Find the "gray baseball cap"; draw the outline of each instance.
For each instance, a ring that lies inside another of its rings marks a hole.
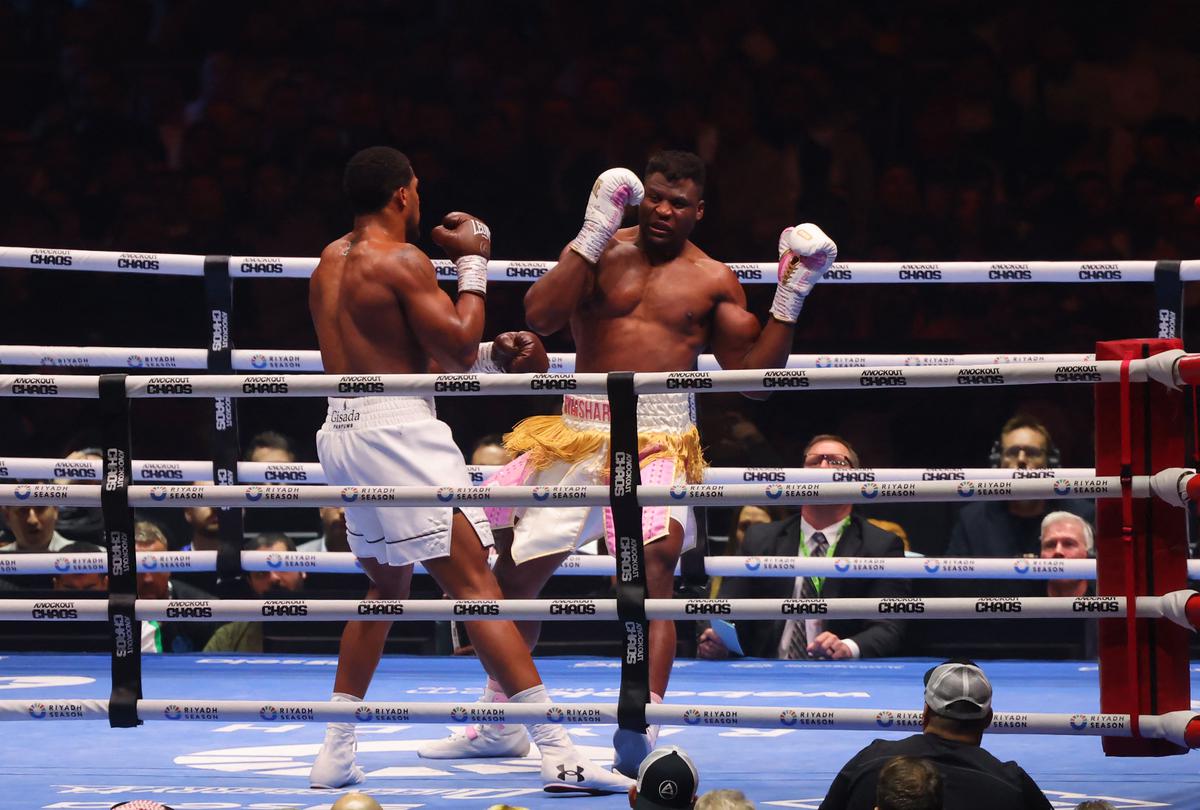
[[[976,720],[986,717],[991,708],[992,686],[983,671],[974,663],[952,661],[934,667],[925,675],[925,702],[937,715],[960,720]]]

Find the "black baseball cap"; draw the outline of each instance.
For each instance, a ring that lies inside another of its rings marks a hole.
[[[699,783],[699,776],[693,761],[682,749],[674,746],[667,746],[653,750],[639,766],[635,810],[687,810],[692,807]]]

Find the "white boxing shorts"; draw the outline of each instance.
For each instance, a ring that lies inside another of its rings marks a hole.
[[[438,420],[432,399],[408,397],[330,398],[326,420],[316,437],[318,455],[329,484],[375,486],[471,486],[471,481],[461,452],[454,443],[449,426]],[[454,508],[446,507],[375,507],[361,501],[345,507],[349,546],[358,558],[373,558],[383,564],[398,566],[449,555]],[[493,540],[487,518],[479,507],[465,507],[460,509],[472,524],[483,546],[492,546]]]
[[[489,479],[486,484],[543,486],[566,485],[607,485],[608,479],[610,420],[609,405],[605,396],[568,395],[564,398],[562,416],[534,416],[519,423],[505,438],[506,447],[518,456]],[[637,409],[641,482],[649,486],[701,482],[704,463],[689,396],[685,394],[640,395]],[[513,526],[512,558],[518,564],[547,555],[573,551],[590,541],[604,535],[611,553],[615,553],[615,532],[609,507],[554,507],[484,508],[494,528]],[[685,505],[642,508],[644,543],[654,542],[668,535],[669,521],[677,522],[684,532],[684,550],[695,546],[695,523],[692,508]]]

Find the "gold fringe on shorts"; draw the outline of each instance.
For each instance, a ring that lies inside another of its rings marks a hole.
[[[504,447],[515,456],[528,452],[530,462],[536,470],[544,470],[556,462],[575,463],[604,453],[603,471],[606,476],[608,471],[607,449],[609,438],[608,431],[581,431],[567,427],[559,415],[543,415],[526,418],[504,436]],[[671,458],[684,469],[689,483],[702,483],[704,470],[707,466],[697,429],[693,424],[682,434],[654,433],[639,433],[639,453],[650,447],[659,447],[641,458],[641,467],[660,458]]]

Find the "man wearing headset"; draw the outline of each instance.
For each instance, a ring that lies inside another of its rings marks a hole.
[[[1095,509],[1094,501],[1079,499],[1048,501],[982,501],[970,504],[963,508],[952,530],[946,556],[971,557],[1038,557],[1041,553],[1042,519],[1052,511],[1065,511],[1079,516],[1090,523],[1094,521]],[[1033,471],[1059,466],[1058,452],[1046,427],[1032,416],[1017,414],[1004,424],[991,456],[993,466],[1015,470],[1029,470],[1031,477],[1038,475]],[[984,589],[989,596],[1028,595],[1021,581],[988,581]]]

